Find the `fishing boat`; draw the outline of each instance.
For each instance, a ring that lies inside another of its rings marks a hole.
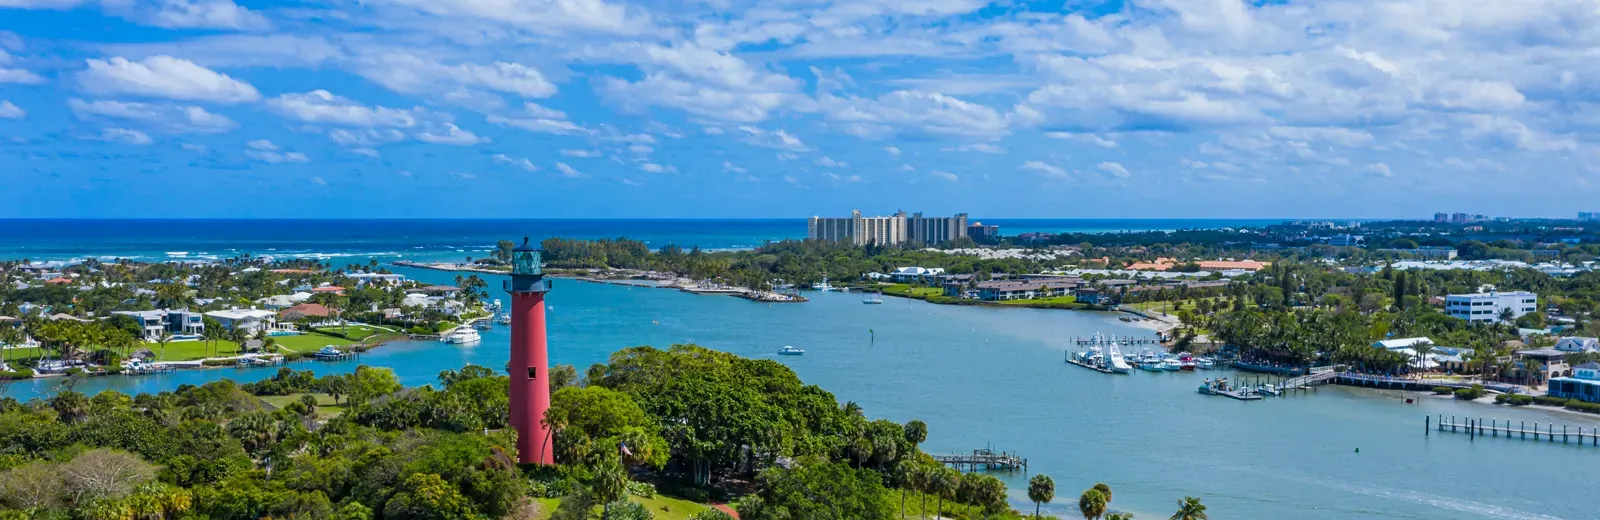
[[[502,325],[511,325],[511,316],[507,313],[502,313],[498,318],[497,322]]]
[[[831,285],[828,280],[828,277],[825,275],[820,283],[812,285],[813,289],[818,291],[829,292],[839,290]]]
[[[791,346],[786,345],[778,350],[777,353],[779,355],[802,355],[806,352],[804,350]]]
[[[481,341],[481,337],[475,329],[468,327],[460,327],[442,337],[441,341],[452,344],[474,344]]]
[[[1160,369],[1164,371],[1178,371],[1182,369],[1182,364],[1177,358],[1164,358],[1159,365]]]
[[[1159,356],[1146,350],[1138,359],[1138,365],[1140,369],[1148,371],[1162,371],[1161,364],[1162,360]]]
[[[1211,370],[1215,368],[1216,362],[1208,358],[1203,357],[1194,359],[1196,368],[1203,370]]]
[[[1197,365],[1192,355],[1184,354],[1179,357],[1180,370],[1185,371],[1194,371]]]
[[[883,300],[879,297],[875,295],[869,296],[863,299],[862,303],[872,305],[882,304]]]
[[[1113,338],[1108,347],[1108,354],[1106,368],[1116,373],[1125,374],[1131,372],[1131,367],[1126,361],[1117,344]]]
[[[1259,393],[1276,396],[1280,396],[1283,393],[1272,384],[1263,383],[1263,384],[1258,385],[1257,389]]]

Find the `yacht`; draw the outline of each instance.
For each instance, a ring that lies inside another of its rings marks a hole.
[[[323,347],[313,354],[311,355],[316,358],[329,359],[341,357],[345,354],[337,348],[331,345]]]
[[[1215,368],[1215,362],[1208,358],[1201,357],[1194,360],[1196,368],[1203,370],[1210,370]]]
[[[1125,374],[1131,372],[1131,367],[1126,361],[1114,339],[1109,344],[1108,350],[1109,354],[1108,361],[1106,368],[1116,373]]]
[[[1159,365],[1160,369],[1166,371],[1178,371],[1182,369],[1182,363],[1175,358],[1166,358],[1161,361]]]
[[[1195,371],[1197,364],[1194,359],[1190,354],[1185,353],[1179,357],[1180,366],[1180,370],[1187,371]]]
[[[802,355],[806,352],[804,350],[791,346],[786,345],[777,351],[777,354],[782,355]]]
[[[498,317],[497,322],[502,325],[511,325],[511,316],[507,313],[503,313]]]
[[[441,340],[447,343],[454,344],[475,344],[481,341],[481,337],[475,329],[468,327],[460,327],[443,336]]]
[[[825,274],[822,281],[818,284],[814,284],[812,287],[814,290],[827,292],[839,290],[830,284],[826,275]]]
[[[862,302],[864,304],[869,304],[873,305],[882,304],[883,300],[879,297],[875,295],[865,297]]]

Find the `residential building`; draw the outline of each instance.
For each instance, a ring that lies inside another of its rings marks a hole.
[[[958,213],[951,217],[927,217],[918,212],[912,214],[906,221],[906,239],[913,242],[917,242],[927,245],[939,245],[959,238],[966,237],[968,232],[968,215],[964,213]]]
[[[1573,367],[1572,376],[1551,378],[1549,381],[1547,394],[1552,397],[1575,399],[1588,402],[1600,402],[1600,362],[1591,361]]]
[[[406,281],[406,276],[398,274],[366,273],[354,273],[347,276],[356,280],[359,286],[373,283],[388,284],[396,284]]]
[[[1376,250],[1379,253],[1388,254],[1407,255],[1416,258],[1434,260],[1454,260],[1458,255],[1457,249],[1449,247],[1421,247],[1412,249],[1385,248]]]
[[[323,305],[314,303],[304,303],[283,310],[278,313],[279,319],[291,321],[304,317],[325,318],[333,314],[332,310]]]
[[[890,279],[896,283],[918,283],[929,282],[938,276],[943,274],[945,270],[941,268],[905,267],[901,267],[889,274]]]
[[[1433,222],[1440,223],[1448,222],[1450,217],[1448,213],[1439,212],[1434,214]]]
[[[1502,320],[1502,313],[1509,309],[1511,320],[1537,310],[1537,295],[1526,291],[1498,292],[1493,291],[1481,293],[1452,295],[1446,296],[1446,315],[1478,323],[1492,323]]]
[[[1075,301],[1092,305],[1099,305],[1108,302],[1110,298],[1105,292],[1093,287],[1083,286],[1075,289],[1073,293],[1075,298]]]
[[[1344,235],[1336,235],[1328,238],[1327,243],[1332,246],[1347,247],[1352,247],[1360,245],[1364,242],[1364,236],[1360,235],[1342,234]]]
[[[1559,255],[1560,251],[1553,249],[1534,249],[1530,251],[1535,261],[1546,260],[1555,260]]]
[[[1589,221],[1600,220],[1600,212],[1578,212],[1578,220]]]
[[[149,310],[147,311],[113,311],[112,314],[129,316],[138,321],[142,331],[142,339],[152,341],[160,338],[163,332],[175,335],[184,334],[200,334],[204,331],[203,316],[199,313],[186,310]]]
[[[1054,297],[1070,294],[1074,286],[1070,284],[1061,283],[1057,284],[1041,281],[1014,281],[1007,280],[1001,281],[979,282],[977,289],[978,299],[986,301],[997,301]]]
[[[1400,338],[1381,340],[1373,343],[1371,346],[1375,348],[1381,348],[1392,351],[1411,348],[1419,345],[1426,344],[1431,345],[1435,342],[1427,337],[1411,337],[1407,338]]]
[[[1563,337],[1552,347],[1557,350],[1570,353],[1589,352],[1600,352],[1600,339],[1589,337]]]
[[[213,318],[222,326],[230,330],[242,330],[251,333],[271,328],[275,322],[276,313],[266,310],[233,308],[233,309],[206,312],[205,316]]]
[[[1458,212],[1451,215],[1451,223],[1464,223],[1469,222],[1471,218],[1468,214]]]
[[[975,239],[982,239],[997,238],[1000,236],[999,225],[985,225],[980,222],[974,222],[967,227],[967,235]]]

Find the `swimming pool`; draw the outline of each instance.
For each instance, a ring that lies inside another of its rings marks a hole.
[[[304,334],[299,331],[269,331],[267,335],[270,336],[291,336]]]

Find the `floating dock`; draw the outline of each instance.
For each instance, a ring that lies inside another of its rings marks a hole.
[[[1106,368],[1085,363],[1076,359],[1075,353],[1069,351],[1066,355],[1066,362],[1070,364],[1093,370],[1099,372],[1107,374],[1117,374],[1118,372]]]
[[[1004,452],[997,453],[989,449],[978,449],[969,454],[939,455],[930,455],[938,462],[952,466],[959,470],[965,467],[969,470],[975,471],[979,469],[990,470],[1026,470],[1028,466],[1028,460],[1014,453]]]
[[[1157,345],[1163,343],[1160,338],[1119,338],[1115,341],[1120,344],[1139,345]],[[1075,338],[1074,341],[1077,345],[1083,346],[1088,345],[1093,345],[1097,343],[1096,338]]]
[[[1525,420],[1514,424],[1509,420],[1503,422],[1495,419],[1445,417],[1440,415],[1435,422],[1433,416],[1425,416],[1425,436],[1435,429],[1440,432],[1467,433],[1472,441],[1479,437],[1500,437],[1524,440],[1530,437],[1535,441],[1542,440],[1553,443],[1559,438],[1561,443],[1566,444],[1573,440],[1580,446],[1584,444],[1586,437],[1591,447],[1600,447],[1600,428],[1589,428],[1577,427],[1574,432],[1565,423],[1560,430],[1555,429],[1553,423],[1546,423],[1541,431],[1539,423],[1534,423],[1530,426]]]

